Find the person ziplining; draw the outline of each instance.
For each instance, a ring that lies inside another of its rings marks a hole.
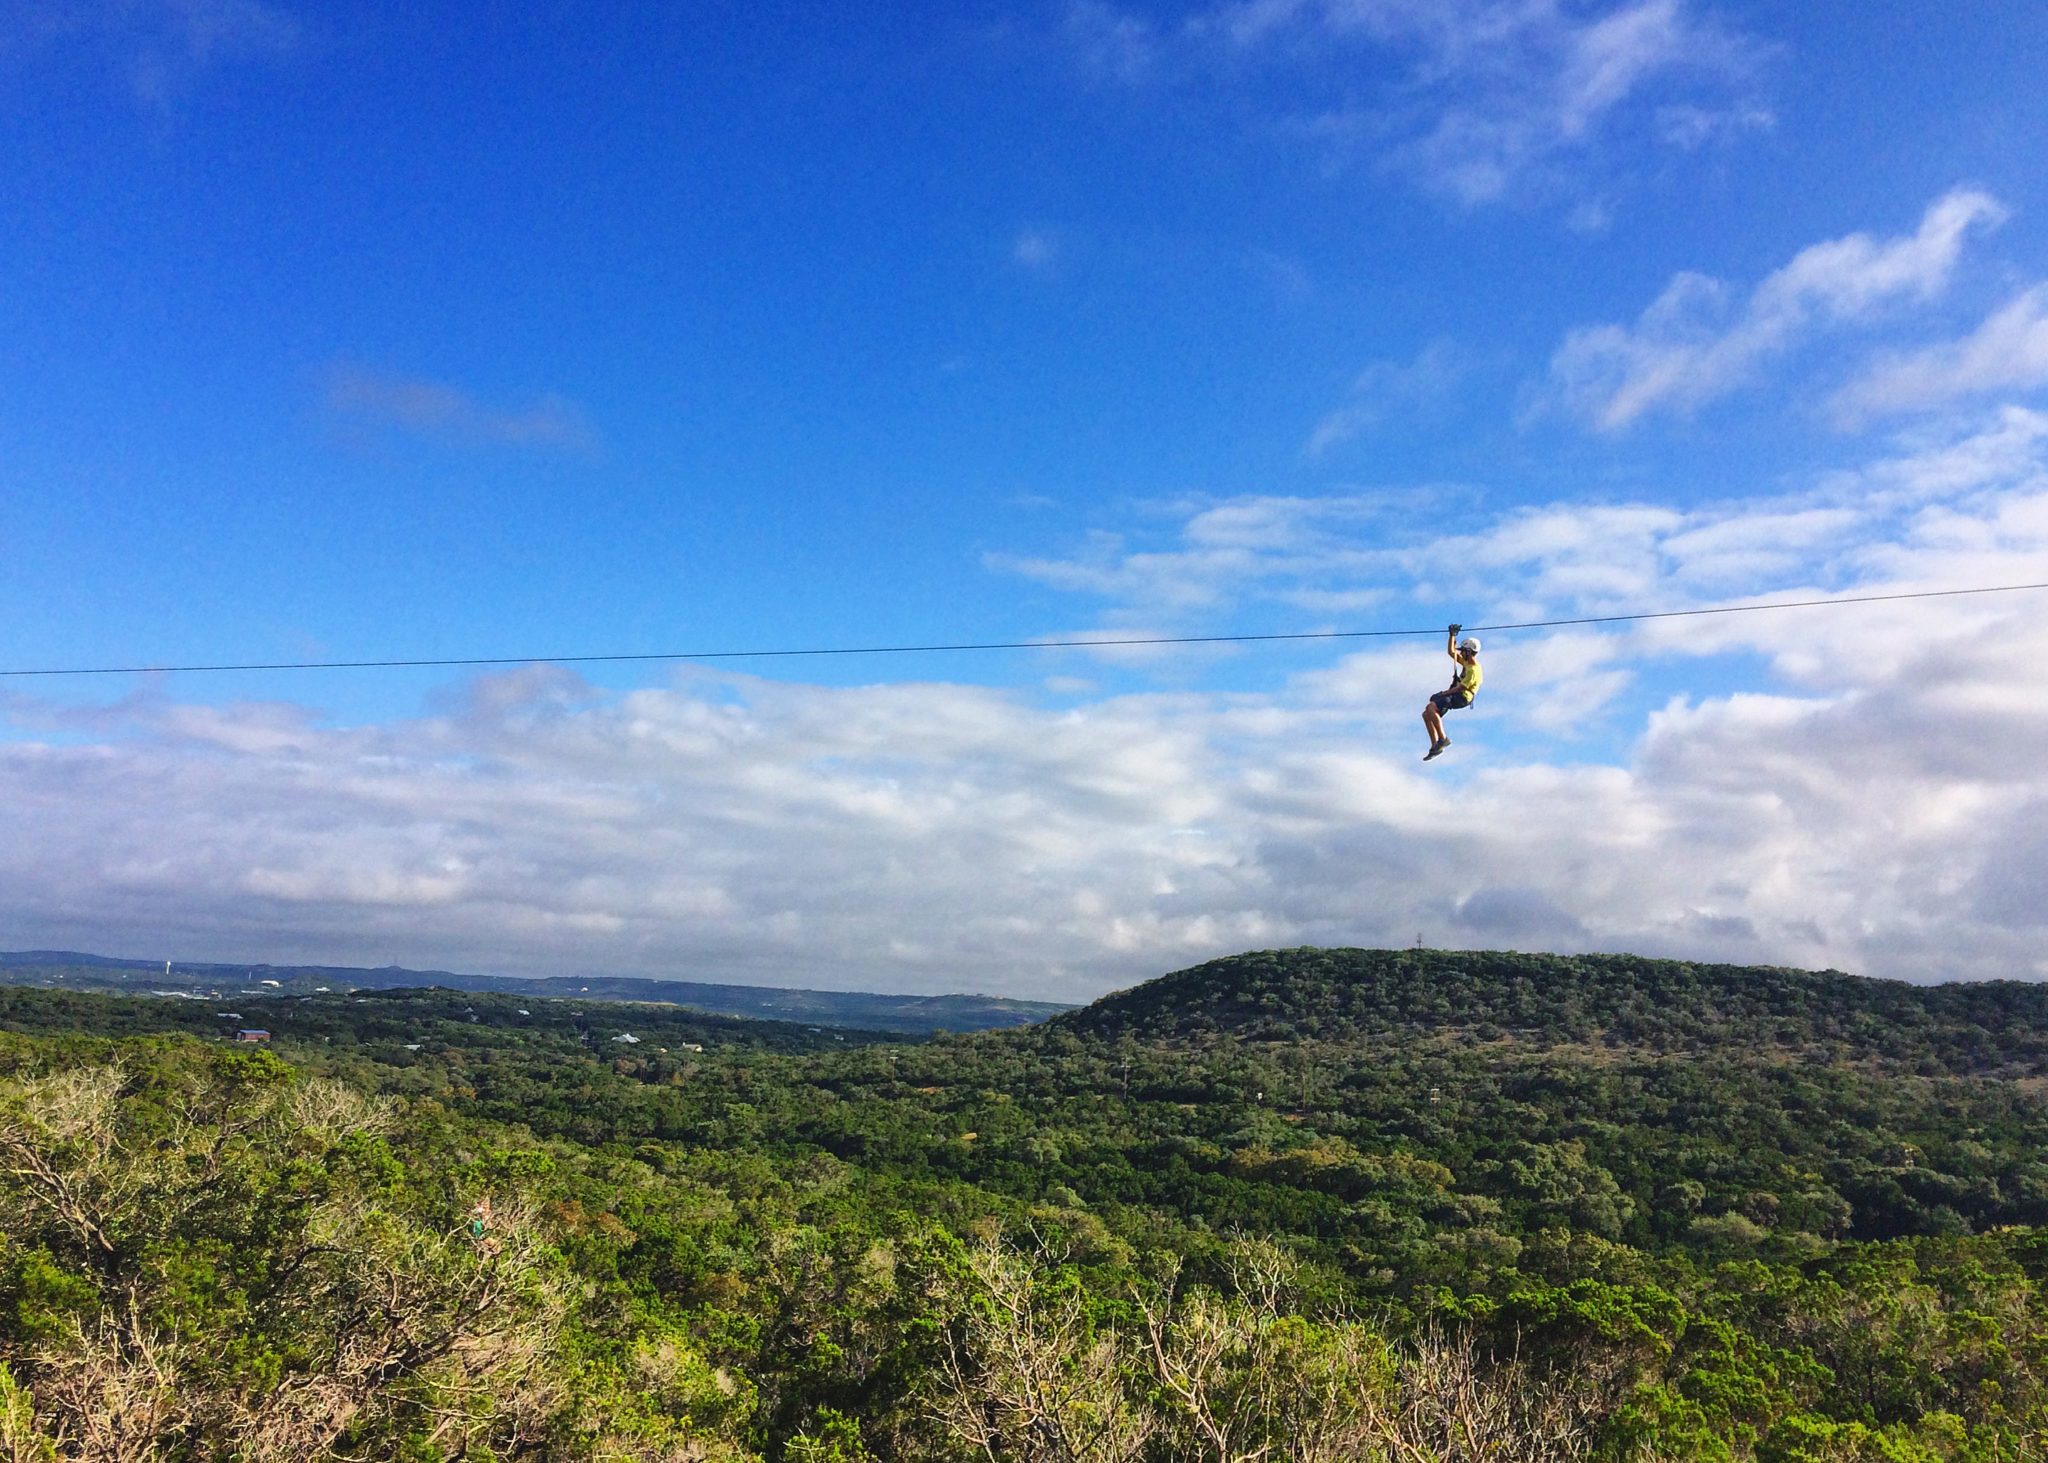
[[[1483,674],[1479,662],[1480,643],[1475,636],[1458,639],[1462,626],[1453,622],[1448,628],[1446,649],[1455,666],[1450,686],[1432,696],[1422,712],[1422,718],[1432,742],[1423,760],[1432,760],[1451,745],[1451,739],[1444,731],[1442,716],[1446,712],[1467,707],[1472,704],[1481,685]]]
[[[105,676],[168,673],[314,671],[654,662],[731,661],[802,657],[838,657],[1074,649],[1098,652],[1117,647],[1203,645],[1382,639],[1434,634],[1421,627],[1230,634],[895,644],[793,646],[780,648],[594,653],[564,655],[474,656],[307,661],[219,661],[187,664],[145,663],[29,667],[0,665],[0,678]],[[1625,612],[1484,625],[1488,631],[1525,631],[1613,625],[1714,615],[1750,614],[2048,590],[2048,581],[1900,591]],[[1459,639],[1463,626],[1450,624],[1445,648],[1456,666],[1450,686],[1430,697],[1421,715],[1431,740],[1424,761],[1439,757],[1452,744],[1441,719],[1446,712],[1472,706],[1482,681],[1477,637]]]

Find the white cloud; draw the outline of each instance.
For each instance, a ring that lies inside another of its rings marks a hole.
[[[1042,231],[1033,229],[1020,233],[1013,242],[1011,253],[1013,262],[1027,269],[1036,270],[1044,269],[1055,261],[1058,252],[1056,243],[1051,236]]]
[[[2048,283],[2024,291],[1992,313],[1970,335],[1958,340],[1884,358],[1836,394],[1832,404],[1838,420],[1852,426],[1873,417],[1920,411],[1995,392],[2032,391],[2048,384]]]
[[[1751,132],[1768,130],[1775,125],[1775,117],[1768,111],[1755,106],[1718,110],[1683,104],[1659,107],[1655,114],[1655,124],[1661,139],[1669,145],[1684,151],[1692,151]]]
[[[596,446],[598,436],[583,410],[571,400],[549,392],[522,406],[489,406],[461,387],[429,379],[375,371],[341,363],[328,369],[323,401],[329,413],[358,426],[394,427],[418,435],[447,441],[498,446],[585,449]]]
[[[1368,365],[1354,381],[1346,401],[1320,419],[1302,448],[1305,456],[1314,459],[1380,425],[1394,414],[1407,421],[1419,414],[1428,416],[1445,408],[1469,367],[1449,341],[1431,341],[1410,362],[1380,361]]]
[[[1483,513],[1473,492],[1450,488],[1318,498],[1266,495],[1185,504],[1163,532],[1137,523],[1122,532],[1095,531],[1071,555],[989,555],[988,567],[1105,601],[1110,623],[1144,623],[1163,635],[1213,625],[1214,614],[1281,605],[1344,617],[1354,629],[1358,612],[1389,605],[1374,621],[1412,626],[1439,606],[1486,604],[1495,620],[1597,615],[1789,592],[1818,594],[1934,561],[1936,535],[1975,534],[1966,551],[1996,565],[1996,542],[2030,553],[2032,541],[2011,516],[2048,495],[2048,414],[2011,406],[1945,435],[1922,433],[1901,449],[1853,471],[1829,473],[1801,491],[1678,507],[1656,502],[1560,502]]]
[[[1988,485],[2026,485],[2031,491],[2048,488],[2040,476],[2044,439],[2048,439],[2048,414],[2008,405],[1995,413],[1974,430],[1957,435],[1945,429],[1911,439],[1908,450],[1855,471],[1836,474],[1822,480],[1822,490],[1829,498],[1859,505],[1867,512],[1892,511],[1936,500],[1965,496]]]
[[[6,17],[9,34],[0,34],[0,51],[9,41],[26,46],[88,44],[104,49],[113,65],[123,72],[137,104],[160,117],[169,115],[204,74],[229,62],[272,60],[290,55],[305,45],[306,27],[286,9],[252,0],[139,0],[122,4],[95,3],[91,0],[54,0],[23,8]]]
[[[1553,356],[1549,375],[1562,403],[1604,431],[1623,429],[1654,409],[1688,412],[1752,382],[1762,362],[1793,347],[1826,326],[1865,320],[1884,305],[1932,299],[1945,289],[1968,232],[1995,225],[2005,217],[2004,207],[1984,193],[1959,188],[1933,203],[1914,233],[1879,241],[1862,232],[1811,246],[1766,278],[1737,306],[1727,284],[1696,273],[1679,273],[1632,326],[1610,324],[1573,329]]]
[[[1151,80],[1159,63],[1161,44],[1152,24],[1100,0],[1072,0],[1066,11],[1064,29],[1067,40],[1090,70],[1123,84],[1136,84]]]
[[[1252,248],[1245,253],[1244,262],[1246,269],[1270,290],[1277,300],[1292,304],[1307,300],[1316,293],[1316,281],[1309,269],[1301,260],[1289,254],[1265,248]]]
[[[1120,618],[1176,617],[1214,606],[1243,591],[1326,595],[1334,577],[1357,579],[1374,552],[1359,542],[1358,526],[1387,518],[1399,503],[1377,495],[1348,495],[1323,498],[1253,496],[1196,505],[1174,526],[1172,540],[1159,547],[1134,547],[1123,533],[1096,532],[1073,557],[1052,557],[991,554],[987,566],[1060,589],[1113,600],[1125,608]]]
[[[1431,71],[1453,89],[1455,98],[1428,132],[1395,154],[1420,170],[1433,185],[1469,205],[1503,197],[1517,181],[1558,156],[1588,150],[1626,104],[1655,84],[1691,75],[1723,90],[1745,84],[1753,69],[1757,49],[1691,12],[1680,0],[1642,0],[1582,21],[1553,4],[1466,4],[1441,7],[1357,7],[1382,10],[1429,47]],[[1643,131],[1656,140],[1693,148],[1717,133],[1734,132],[1729,116],[1753,117],[1768,126],[1768,113],[1751,102],[1687,105],[1691,126],[1674,135],[1666,106]]]
[[[152,27],[194,58],[202,61],[223,53],[233,54],[286,49],[300,37],[301,28],[286,9],[256,0],[152,0],[115,7],[137,27]],[[103,12],[107,7],[92,7]]]
[[[1467,206],[1492,203],[1535,184],[1549,188],[1628,141],[1692,150],[1772,123],[1753,92],[1768,49],[1683,0],[1639,0],[1590,10],[1549,0],[1231,0],[1171,26],[1088,0],[1068,8],[1067,40],[1095,72],[1131,85],[1204,78],[1238,92],[1256,88],[1262,70],[1285,76],[1289,100],[1276,110],[1292,129],[1338,149],[1360,149]]]

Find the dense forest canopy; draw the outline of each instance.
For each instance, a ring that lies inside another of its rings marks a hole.
[[[1486,951],[1458,952],[1305,949],[1254,953],[1218,960],[1117,993],[1058,1020],[1068,1030],[1177,1042],[1219,1034],[1242,1040],[1374,1041],[1418,1033],[1556,1043],[1572,1041],[1659,1051],[1697,1051],[1716,1046],[1771,1047],[1924,1060],[1937,1051],[1946,1069],[1979,1071],[2000,1063],[2031,1073],[2048,1061],[2048,986],[2014,980],[1923,986],[1822,972],[1595,955],[1563,956]]]
[[[2026,1459],[2048,1453],[2048,992],[2018,983],[1923,988],[1785,970],[1474,952],[1296,950],[1239,956],[1147,983],[1037,1027],[909,1042],[650,1007],[413,990],[199,1003],[0,988],[0,1458],[304,1456],[862,1459]],[[267,1048],[229,1040],[245,1024],[271,1031]]]

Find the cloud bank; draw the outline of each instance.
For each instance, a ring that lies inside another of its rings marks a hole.
[[[832,688],[693,669],[636,692],[602,692],[564,671],[540,667],[471,681],[459,701],[387,725],[333,726],[290,704],[193,705],[161,687],[104,707],[7,700],[0,752],[0,943],[193,958],[310,959],[552,973],[588,972],[1077,998],[1231,950],[1312,942],[1605,949],[1845,968],[1915,978],[2048,975],[2041,937],[2048,709],[2032,670],[2048,653],[2041,596],[2010,595],[1643,623],[1622,631],[1488,636],[1488,694],[1458,723],[1455,755],[1423,767],[1419,704],[1447,672],[1434,642],[1383,641],[1250,690],[1097,690],[1070,676],[1052,697],[935,682]],[[1773,587],[1851,593],[2048,579],[2048,416],[2013,408],[1797,494],[1682,511],[1649,505],[1555,505],[1492,518],[1458,541],[1412,536],[1356,503],[1250,498],[1187,510],[1169,549],[1016,565],[1050,583],[1063,571],[1119,614],[1176,594],[1175,581],[1285,597],[1323,576],[1419,617],[1448,602],[1486,614],[1715,602]],[[1086,655],[1046,652],[1048,675]]]

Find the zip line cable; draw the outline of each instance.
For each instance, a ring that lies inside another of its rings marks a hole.
[[[510,665],[701,661],[806,657],[895,655],[1049,649],[1077,649],[1435,636],[1439,627],[1422,629],[1343,630],[1248,634],[1014,641],[541,656],[521,656],[39,668],[0,668],[0,677],[100,676],[133,674],[473,667]],[[1466,626],[1462,630],[1492,632],[1557,628],[1763,611],[1826,607],[2044,590],[2045,582],[1745,604]]]

